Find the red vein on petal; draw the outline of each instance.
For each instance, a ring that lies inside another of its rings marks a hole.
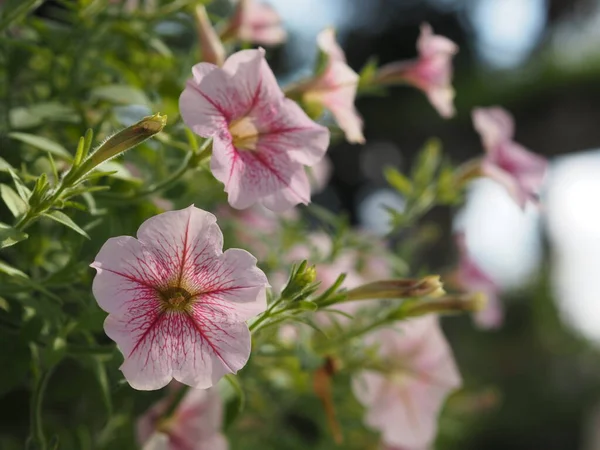
[[[235,373],[236,371],[229,365],[222,356],[219,350],[206,335],[194,318],[191,314],[187,313],[186,312],[186,316],[193,329],[196,330],[203,340],[208,344],[215,354],[223,364],[230,372]],[[226,334],[223,329],[218,329]]]

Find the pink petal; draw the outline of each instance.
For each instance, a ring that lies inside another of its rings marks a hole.
[[[347,141],[353,143],[364,143],[365,141],[362,131],[363,125],[363,121],[354,105],[359,77],[349,66],[342,62],[336,61],[331,61],[325,71],[314,83],[311,88],[305,95],[306,101],[313,101],[322,105],[331,112],[339,126],[344,131]]]
[[[393,368],[391,374],[378,373],[370,371],[362,372],[353,383],[353,389],[358,400],[367,408],[366,423],[381,432],[383,439],[388,445],[412,448],[428,447],[435,437],[438,415],[448,393],[461,385],[461,379],[452,357],[451,351],[440,329],[435,317],[429,316],[402,322],[398,327],[382,329],[369,336],[370,342],[380,343],[379,356]]]
[[[268,4],[251,0],[241,0],[240,3],[242,12],[238,34],[239,38],[244,41],[267,45],[274,45],[279,44],[285,41],[287,34],[281,25],[281,19],[275,10]]]
[[[421,57],[430,57],[437,54],[444,54],[453,55],[457,53],[459,49],[455,43],[446,37],[434,34],[432,27],[427,23],[421,24],[421,31],[417,43],[417,49]]]
[[[540,190],[547,171],[548,164],[546,159],[529,151],[522,146],[512,141],[514,130],[514,122],[510,114],[501,108],[493,107],[491,108],[476,108],[472,114],[474,126],[481,136],[482,141],[487,154],[482,164],[482,170],[484,174],[502,184],[520,207],[524,208],[528,201],[537,202],[537,196]]]
[[[307,178],[302,165],[293,161],[289,154],[280,151],[279,147],[261,145],[260,152],[243,151],[239,152],[231,145],[227,146],[221,142],[215,141],[213,148],[213,155],[211,161],[211,169],[216,178],[225,183],[225,190],[228,194],[228,201],[231,206],[238,209],[244,209],[260,201],[268,208],[275,206],[277,211],[288,209],[299,203],[307,204],[310,200],[310,189]]]
[[[229,447],[222,433],[223,405],[217,390],[213,388],[205,390],[199,389],[190,389],[166,424],[159,423],[173,400],[174,395],[180,387],[178,383],[175,388],[170,389],[170,394],[157,403],[138,419],[136,430],[138,442],[143,443],[154,438],[156,429],[160,424],[168,445],[164,449],[175,450],[225,450]],[[170,388],[175,385],[171,383]]]
[[[225,49],[220,39],[211,23],[205,8],[203,5],[197,5],[195,9],[195,16],[197,25],[199,42],[202,56],[204,62],[214,64],[218,66],[222,65],[225,59],[226,53]]]
[[[162,433],[156,432],[145,444],[142,450],[169,450],[169,441],[168,436]]]
[[[346,59],[345,55],[342,49],[337,42],[336,37],[335,29],[329,27],[319,33],[317,37],[317,43],[321,51],[325,53],[330,60],[345,63]]]
[[[430,88],[426,93],[431,104],[443,118],[450,118],[455,115],[454,100],[455,93],[452,87]]]
[[[475,108],[472,112],[472,119],[475,129],[480,135],[485,147],[486,151],[491,152],[499,145],[511,140],[514,134],[514,122],[511,116],[504,110],[498,107],[490,108]]]

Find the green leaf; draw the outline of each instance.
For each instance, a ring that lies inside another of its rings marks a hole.
[[[91,92],[91,98],[96,99],[105,100],[113,103],[122,104],[129,104],[150,105],[150,102],[144,92],[134,87],[127,85],[118,85],[108,85],[95,88]]]
[[[412,194],[413,189],[412,182],[408,178],[393,167],[386,167],[384,170],[384,175],[389,184],[395,189],[402,194],[408,197]]]
[[[7,161],[2,158],[0,158],[0,171],[9,172],[14,169]]]
[[[233,397],[227,402],[225,410],[224,429],[227,429],[235,420],[244,409],[245,405],[245,393],[237,377],[228,373],[224,378],[230,385],[233,389]]]
[[[12,132],[7,135],[11,138],[20,141],[38,149],[48,152],[56,156],[67,160],[71,160],[72,156],[63,146],[45,137],[26,133],[16,132]]]
[[[426,143],[423,149],[420,153],[416,162],[413,168],[413,180],[417,190],[423,189],[431,183],[435,174],[439,167],[441,160],[441,142],[437,139],[429,139]]]
[[[2,13],[0,17],[0,32],[6,29],[12,24],[17,22],[44,2],[41,0],[13,0],[8,2],[3,6]]]
[[[28,204],[9,186],[4,184],[0,184],[0,195],[2,199],[15,218],[18,217],[25,213],[27,210]]]
[[[27,234],[8,225],[0,222],[0,249],[11,246],[15,244],[28,238]]]
[[[296,302],[295,306],[299,309],[307,311],[315,311],[318,309],[318,305],[312,301],[305,300],[301,300],[297,302]]]
[[[2,261],[0,261],[0,272],[4,273],[10,276],[24,278],[26,279],[29,278],[27,274],[17,269]]]
[[[0,297],[0,309],[5,310],[3,311],[9,312],[10,310],[10,305],[6,299],[2,297]]]
[[[92,368],[97,381],[101,390],[103,402],[107,412],[109,418],[112,414],[112,401],[110,389],[106,368],[100,357],[95,356],[91,356],[92,362]]]
[[[48,213],[44,213],[43,216],[47,217],[60,223],[70,228],[86,238],[90,239],[89,235],[80,227],[68,216],[60,211],[53,211]]]

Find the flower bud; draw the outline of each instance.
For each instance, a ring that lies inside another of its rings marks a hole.
[[[128,150],[140,144],[158,133],[163,129],[167,122],[167,116],[156,114],[144,118],[140,121],[111,136],[92,153],[82,165],[78,171],[78,175],[82,176],[104,162],[123,153]]]
[[[444,314],[451,314],[465,312],[479,312],[485,308],[487,301],[485,294],[478,292],[468,294],[444,296],[433,300],[424,300],[409,306],[403,313],[404,317],[415,317],[433,313]]]
[[[210,21],[205,8],[203,5],[197,5],[195,11],[195,16],[199,41],[203,62],[214,64],[218,66],[222,66],[225,60],[226,54],[225,50],[221,41],[213,27]]]
[[[384,280],[366,284],[350,290],[347,293],[347,297],[344,301],[350,301],[370,299],[388,299],[401,298],[426,297],[438,297],[444,294],[443,286],[438,275],[433,275],[418,279]]]
[[[307,261],[305,259],[298,267],[293,269],[288,282],[281,295],[283,297],[295,300],[300,300],[308,296],[316,290],[316,270],[314,265],[309,266]]]

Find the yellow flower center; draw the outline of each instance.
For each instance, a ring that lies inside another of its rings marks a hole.
[[[179,287],[170,287],[160,292],[161,300],[162,298],[163,307],[168,310],[175,311],[185,311],[189,310],[193,300],[193,296],[188,291],[183,288]]]
[[[259,131],[250,117],[243,117],[243,118],[237,119],[231,122],[229,128],[232,138],[233,144],[238,150],[255,151],[259,136]]]

